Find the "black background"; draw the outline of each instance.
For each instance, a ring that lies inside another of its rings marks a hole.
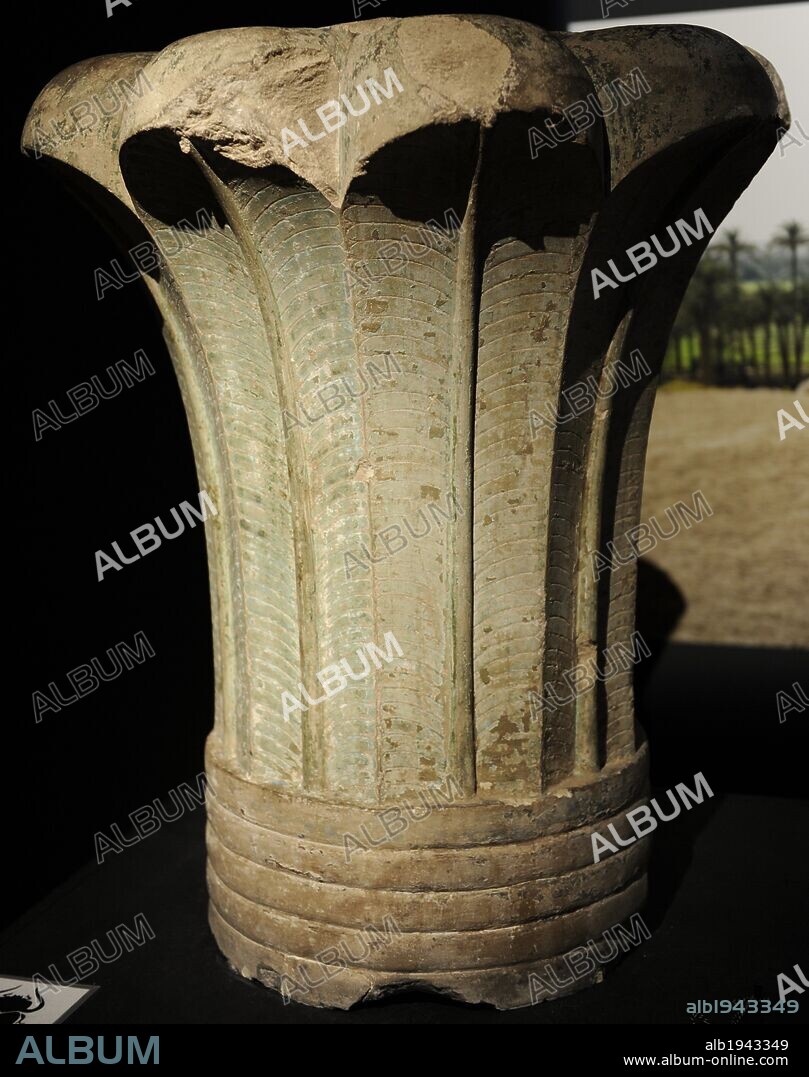
[[[203,530],[199,527],[98,583],[93,554],[185,499],[195,499],[198,488],[184,413],[156,315],[140,282],[96,299],[93,272],[120,255],[109,238],[40,161],[20,156],[15,148],[28,108],[45,83],[68,64],[110,52],[156,50],[183,36],[223,27],[255,24],[322,25],[353,20],[351,0],[321,8],[305,2],[288,7],[234,1],[219,5],[138,0],[106,17],[103,0],[83,0],[78,4],[29,4],[11,41],[20,67],[10,86],[9,170],[13,185],[5,222],[13,237],[6,266],[14,268],[14,301],[6,324],[22,328],[11,346],[7,371],[22,373],[21,387],[8,394],[12,433],[9,454],[23,509],[10,528],[22,541],[9,569],[18,594],[9,610],[12,704],[4,718],[2,770],[4,904],[9,918],[23,912],[94,855],[93,835],[183,781],[190,781],[202,768],[203,742],[212,724],[213,686],[207,575]],[[806,715],[778,724],[774,693],[807,674],[809,654],[769,650],[764,639],[760,649],[669,647],[660,663],[642,671],[641,713],[651,738],[654,784],[663,788],[703,770],[719,796],[806,797]],[[66,692],[65,673],[144,630],[157,656],[84,699],[35,725],[30,693],[54,681]],[[142,347],[157,373],[73,423],[34,440],[31,411],[52,399],[69,411],[65,392]],[[555,29],[564,27],[564,3],[415,4],[407,0],[385,0],[377,10],[363,8],[364,17],[401,17],[457,10],[508,15]],[[645,635],[664,634],[661,581],[646,573],[642,593]],[[727,870],[756,870],[745,832],[731,830]],[[768,840],[784,842],[784,858],[806,857],[795,832],[788,838],[774,832]],[[577,17],[600,18],[599,0],[575,3]],[[632,13],[676,8],[636,0]],[[785,968],[802,958],[797,949],[774,960]],[[772,902],[777,915],[778,881],[773,880]]]

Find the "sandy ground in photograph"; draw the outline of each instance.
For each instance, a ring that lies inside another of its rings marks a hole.
[[[781,647],[809,647],[809,429],[790,429],[780,441],[777,414],[780,408],[800,417],[793,404],[796,397],[809,415],[809,390],[682,388],[675,385],[659,390],[652,422],[641,520],[656,515],[664,531],[672,530],[664,510],[680,499],[691,506],[694,492],[701,489],[714,514],[657,546],[646,559],[667,574],[683,594],[687,607],[671,638],[687,641]]]

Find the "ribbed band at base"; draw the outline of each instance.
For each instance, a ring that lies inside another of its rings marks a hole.
[[[597,779],[520,805],[476,801],[454,802],[408,812],[406,805],[386,817],[390,833],[380,828],[380,808],[373,809],[289,795],[245,781],[227,768],[211,739],[208,746],[208,877],[211,927],[221,950],[238,972],[305,1004],[341,1008],[408,988],[437,991],[467,1002],[486,1002],[501,1008],[526,1007],[542,997],[558,997],[599,981],[603,974],[601,936],[636,913],[644,901],[648,842],[642,839],[594,864],[591,833],[604,831],[612,821],[625,834],[624,813],[644,800],[646,768],[644,748],[630,762],[603,770]],[[593,942],[572,973],[566,953]]]

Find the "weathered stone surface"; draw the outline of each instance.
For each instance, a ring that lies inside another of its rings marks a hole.
[[[773,148],[785,113],[784,97],[762,59],[719,34],[682,25],[557,35],[499,17],[437,16],[314,29],[243,28],[186,38],[155,55],[108,56],[69,68],[41,93],[25,126],[24,145],[54,158],[127,247],[179,225],[179,238],[143,278],[159,308],[187,410],[200,480],[220,510],[207,524],[217,674],[215,726],[208,743],[210,924],[235,968],[308,1004],[340,1006],[414,984],[507,1008],[531,1003],[528,977],[638,910],[644,896],[646,839],[595,865],[590,835],[644,800],[646,753],[634,719],[631,666],[568,697],[564,675],[631,638],[635,597],[632,569],[592,582],[589,554],[637,523],[655,376],[680,298],[709,234],[633,279],[594,298],[590,272],[701,209],[714,229]],[[42,140],[54,123],[121,76],[140,88],[123,107],[68,138]],[[649,371],[556,425],[531,422],[591,377],[600,388],[639,350]],[[605,118],[531,157],[528,131],[599,90]],[[369,78],[391,91],[321,138],[318,108],[347,95],[359,112]],[[649,89],[610,111],[603,87],[638,67]],[[356,653],[371,642],[390,650],[376,665]],[[455,213],[459,227],[444,235],[426,224]],[[385,934],[376,946],[364,945],[368,924]],[[600,979],[600,968],[559,991]]]

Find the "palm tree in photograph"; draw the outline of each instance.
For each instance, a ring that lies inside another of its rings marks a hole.
[[[740,262],[742,255],[754,251],[754,246],[742,240],[740,231],[736,229],[727,229],[721,235],[720,241],[713,244],[713,250],[727,257],[731,281],[732,300],[733,306],[739,310],[744,305],[739,288],[740,276]],[[746,370],[742,334],[738,321],[730,331],[730,341],[732,349],[732,359],[742,373],[742,377],[746,380]]]
[[[735,229],[728,229],[723,232],[721,241],[713,245],[714,250],[727,256],[731,278],[734,285],[738,286],[740,278],[739,269],[741,256],[756,249],[753,245],[742,240],[740,231]]]
[[[732,287],[729,271],[712,252],[708,251],[700,263],[687,291],[684,304],[686,318],[695,328],[699,342],[698,379],[705,384],[724,384],[727,374],[725,359],[727,332],[729,325],[728,310],[732,296]]]
[[[785,223],[771,241],[774,245],[788,248],[790,256],[790,274],[793,295],[797,297],[799,282],[799,253],[800,247],[809,244],[809,235],[800,223],[795,221]]]
[[[798,221],[790,221],[782,225],[778,233],[773,237],[772,244],[787,249],[789,253],[792,308],[792,317],[791,334],[787,327],[786,334],[791,337],[794,378],[800,378],[801,358],[804,330],[800,298],[799,256],[801,247],[809,244],[809,234]]]

